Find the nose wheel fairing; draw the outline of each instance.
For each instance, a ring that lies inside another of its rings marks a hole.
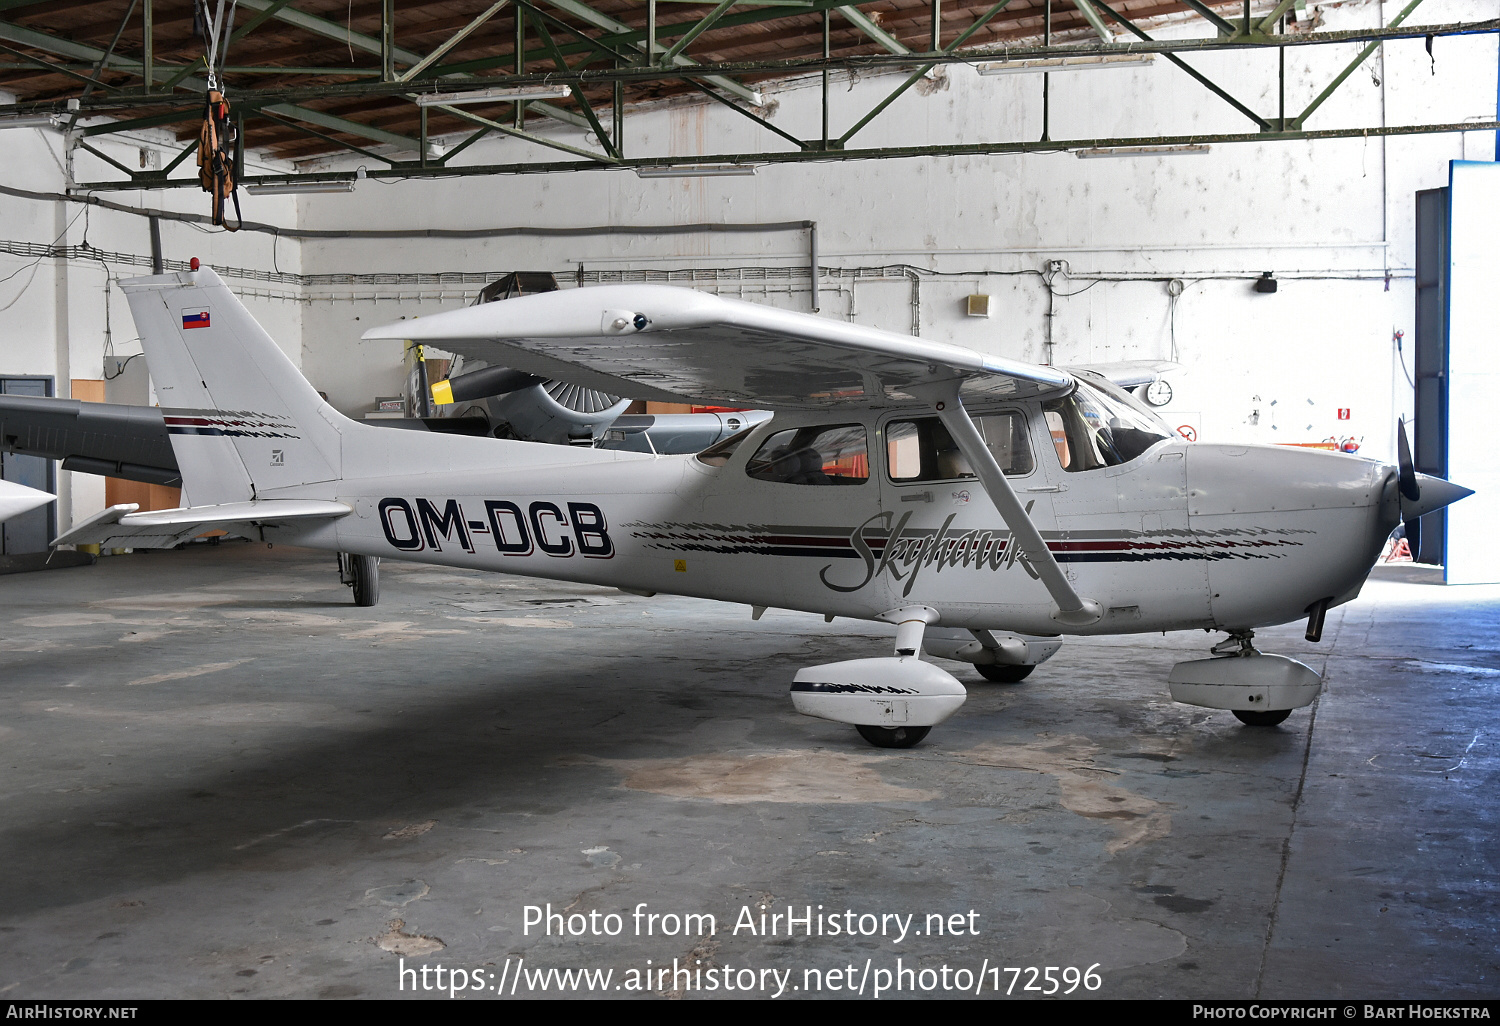
[[[1202,707],[1234,711],[1243,722],[1252,725],[1273,725],[1282,721],[1289,711],[1309,705],[1321,691],[1321,676],[1298,660],[1278,655],[1261,653],[1251,646],[1249,632],[1233,636],[1215,647],[1213,658],[1178,662],[1167,678],[1173,701]]]

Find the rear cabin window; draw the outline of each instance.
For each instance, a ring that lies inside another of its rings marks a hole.
[[[863,425],[812,426],[785,430],[772,434],[747,462],[747,475],[757,480],[800,485],[847,485],[864,483],[869,478],[867,432]]]
[[[966,479],[976,476],[949,433],[937,417],[889,422],[886,428],[886,443],[890,478],[899,483]],[[1004,412],[973,417],[976,426],[1005,476],[1024,476],[1031,473],[1035,465],[1028,437],[1025,416],[1018,412]]]

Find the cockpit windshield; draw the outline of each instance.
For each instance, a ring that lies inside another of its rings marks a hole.
[[[1126,463],[1138,457],[1153,445],[1173,436],[1166,424],[1134,403],[1110,383],[1079,375],[1078,388],[1066,396],[1043,403],[1044,416],[1063,469],[1070,472],[1086,471]]]

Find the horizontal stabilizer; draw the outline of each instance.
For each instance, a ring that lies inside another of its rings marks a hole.
[[[55,495],[9,481],[0,481],[0,522],[54,501]]]
[[[136,504],[123,504],[110,507],[57,538],[54,544],[96,544],[107,547],[170,548],[210,530],[229,530],[241,526],[283,526],[300,522],[337,519],[353,512],[347,504],[332,501],[297,499],[265,499],[224,504],[140,512]]]

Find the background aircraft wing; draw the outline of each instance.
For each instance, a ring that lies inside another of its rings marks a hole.
[[[1074,379],[1059,369],[996,358],[956,346],[669,286],[621,285],[567,290],[484,304],[369,330],[363,338],[410,340],[500,365],[637,399],[776,409],[924,405],[904,390],[907,385],[961,377],[965,400],[1023,397],[1070,390]]]
[[[1154,382],[1167,372],[1180,369],[1181,365],[1173,361],[1137,360],[1092,364],[1076,365],[1076,369],[1091,371],[1098,374],[1119,387],[1128,390]]]

